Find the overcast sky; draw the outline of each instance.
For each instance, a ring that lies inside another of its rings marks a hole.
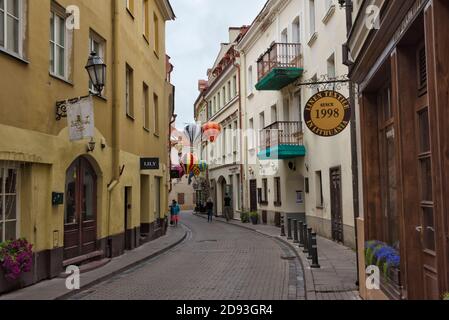
[[[178,116],[176,127],[182,129],[186,123],[193,123],[193,105],[199,93],[197,88],[198,80],[207,78],[206,72],[212,65],[220,48],[220,43],[228,41],[228,27],[233,26],[250,25],[267,0],[170,0],[177,18],[174,22],[167,22],[167,53],[172,59],[172,63],[175,68],[172,77],[172,81],[176,87],[176,112]]]

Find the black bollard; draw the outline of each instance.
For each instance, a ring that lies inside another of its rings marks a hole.
[[[299,222],[299,248],[304,247],[304,222],[300,221]]]
[[[312,260],[313,256],[312,258],[312,238],[311,240],[313,230],[312,228],[308,228],[308,234],[307,232],[308,242],[308,255],[307,259],[310,260]]]
[[[281,216],[281,237],[285,237],[286,236],[285,229],[285,223],[284,218],[285,217]]]
[[[317,240],[317,236],[316,232],[313,232],[311,235],[312,253],[312,263],[311,268],[320,268],[318,255]]]
[[[308,240],[307,233],[308,227],[306,223],[304,223],[303,227],[304,243],[304,248],[303,253],[308,254],[309,250],[308,252],[309,247],[308,244]]]
[[[292,240],[292,233],[291,218],[288,218],[287,229],[288,227],[287,233],[288,231],[288,235],[287,239],[289,240]]]
[[[294,243],[299,243],[298,236],[298,221],[295,219],[291,220],[293,221],[293,229],[294,235],[293,234],[294,238],[293,236],[294,240]]]

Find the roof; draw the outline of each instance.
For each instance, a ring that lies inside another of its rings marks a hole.
[[[161,11],[161,12],[163,16],[166,21],[171,20],[175,20],[176,17],[173,9],[171,4],[169,0],[156,0],[156,3]]]

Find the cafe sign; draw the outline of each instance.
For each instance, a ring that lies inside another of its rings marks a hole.
[[[351,118],[351,110],[349,101],[341,94],[335,91],[326,90],[317,93],[308,101],[304,111],[304,117],[307,127],[315,134],[322,137],[331,137],[340,134],[349,125]]]

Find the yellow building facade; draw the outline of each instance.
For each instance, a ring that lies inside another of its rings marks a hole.
[[[21,286],[58,276],[68,264],[81,264],[90,260],[117,256],[163,234],[166,230],[167,198],[169,182],[169,128],[174,109],[174,88],[168,81],[169,66],[165,51],[165,23],[176,18],[168,0],[60,0],[56,1],[0,0],[0,20],[8,22],[0,25],[0,242],[25,237],[34,247],[33,271],[21,278]],[[67,120],[56,118],[56,102],[83,96],[93,90],[85,66],[91,51],[95,51],[106,62],[106,84],[101,96],[93,97],[95,124],[95,133],[92,140],[70,141]],[[0,269],[0,293],[10,290],[18,284],[5,281]]]

